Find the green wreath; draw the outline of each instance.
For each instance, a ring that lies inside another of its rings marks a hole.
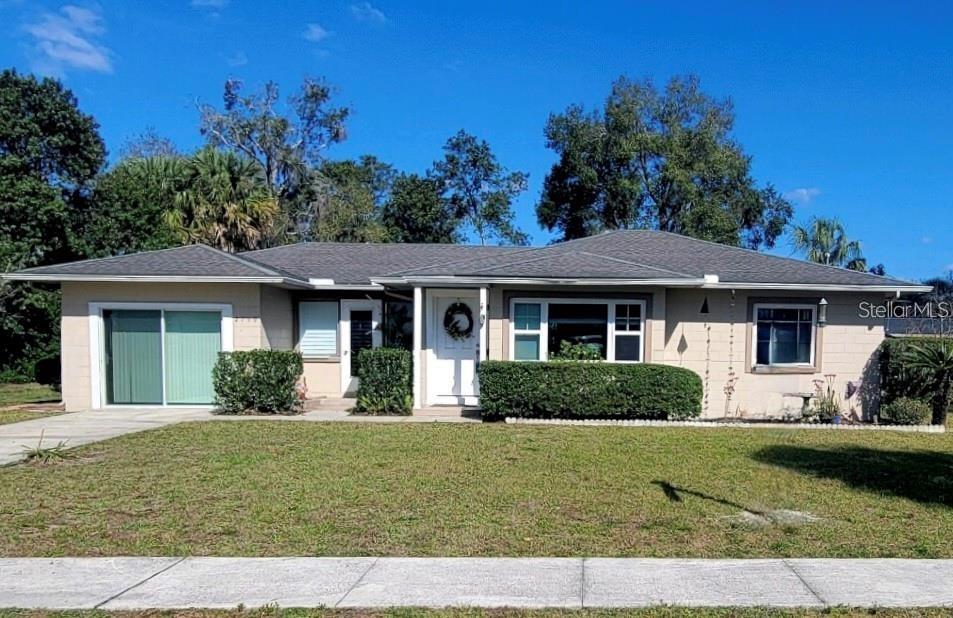
[[[459,341],[465,340],[471,337],[474,329],[474,320],[472,311],[467,304],[458,301],[451,304],[447,309],[444,316],[443,325],[446,333],[453,339]],[[466,318],[467,322],[466,327],[461,327],[458,318],[461,314]]]

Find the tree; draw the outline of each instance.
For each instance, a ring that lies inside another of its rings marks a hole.
[[[87,205],[90,182],[105,161],[105,148],[94,119],[80,111],[75,96],[58,81],[20,74],[13,70],[5,70],[0,75],[0,268],[10,270],[59,262],[83,257],[72,229],[77,218],[81,218]],[[59,293],[45,286],[17,283],[9,286],[0,299],[0,368],[29,375],[35,361],[56,354],[58,349]]]
[[[455,243],[460,241],[459,221],[451,210],[449,205],[441,196],[439,182],[431,178],[424,178],[414,174],[403,174],[394,181],[389,201],[384,202],[381,218],[391,240],[400,243]]]
[[[647,228],[664,230],[754,249],[773,246],[790,219],[793,208],[771,185],[759,189],[750,174],[750,158],[731,137],[734,115],[730,102],[716,100],[701,91],[696,77],[675,77],[662,92],[649,81],[635,82],[621,76],[614,84],[602,109],[588,112],[580,105],[572,105],[562,114],[551,114],[545,129],[547,146],[560,157],[545,178],[542,195],[536,209],[538,221],[546,230],[560,230],[563,239],[579,238],[609,229]]]
[[[256,163],[233,153],[206,148],[193,155],[184,166],[183,189],[176,194],[175,208],[166,212],[166,223],[186,242],[203,243],[231,252],[262,248],[278,216],[278,202],[269,190]]]
[[[155,156],[147,158],[134,158],[121,161],[113,168],[97,177],[92,194],[89,215],[83,228],[82,237],[85,247],[84,253],[89,257],[98,257],[171,247],[180,244],[182,237],[167,222],[167,212],[176,210],[176,196],[186,188],[187,160],[180,157]]]
[[[380,218],[381,203],[389,194],[394,174],[393,168],[371,156],[365,156],[357,161],[350,160],[327,162],[317,171],[311,189],[313,206],[311,210],[316,216],[310,223],[308,237],[322,241],[351,242],[386,242],[389,236]]]
[[[836,219],[813,217],[807,226],[796,225],[791,231],[792,244],[796,251],[801,252],[805,258],[812,262],[845,268],[862,272],[867,270],[866,260],[863,255],[861,245],[859,241],[849,239],[841,222]]]
[[[346,138],[345,122],[349,114],[347,107],[331,107],[331,88],[320,80],[306,78],[299,91],[281,106],[278,85],[273,82],[266,83],[262,91],[248,95],[242,94],[242,83],[236,79],[225,82],[222,111],[210,105],[200,105],[201,131],[209,145],[230,150],[257,163],[261,167],[265,184],[281,205],[285,228],[290,227],[298,218],[315,216],[308,209],[310,202],[301,198],[302,192],[312,180],[311,172],[323,162],[325,149]]]
[[[461,130],[447,141],[444,147],[444,159],[434,163],[433,178],[438,182],[455,218],[463,222],[473,230],[482,245],[489,239],[520,245],[528,244],[528,236],[517,228],[514,222],[513,200],[527,188],[527,175],[522,172],[509,172],[500,164],[487,143]]]
[[[120,150],[120,160],[135,159],[142,159],[158,157],[174,158],[182,156],[178,149],[172,140],[158,134],[154,127],[148,127],[144,132],[126,142]]]
[[[927,383],[931,385],[933,415],[932,424],[946,426],[947,412],[953,390],[953,341],[947,340],[939,340],[921,344],[912,344],[905,359],[906,365],[915,371],[921,372]]]

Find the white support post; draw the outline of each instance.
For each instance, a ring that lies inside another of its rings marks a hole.
[[[422,409],[422,376],[421,365],[423,356],[422,351],[423,329],[423,288],[414,286],[413,293],[413,404],[414,409]]]
[[[483,362],[487,359],[488,351],[488,331],[489,327],[488,310],[488,287],[479,287],[479,294],[479,362]]]

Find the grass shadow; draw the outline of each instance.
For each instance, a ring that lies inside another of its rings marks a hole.
[[[773,445],[760,450],[752,456],[757,461],[794,470],[800,473],[820,478],[836,479],[852,487],[875,492],[891,494],[926,504],[937,504],[953,508],[953,454],[927,450],[911,451],[888,450],[860,447],[843,447],[828,449],[786,445]]]

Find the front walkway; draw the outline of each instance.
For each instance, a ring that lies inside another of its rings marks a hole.
[[[795,559],[733,560],[552,558],[121,558],[0,558],[0,607],[67,609],[103,608],[107,610],[256,607],[273,604],[283,607],[435,607],[458,606],[536,608],[541,607],[639,607],[651,605],[813,607],[845,606],[866,607],[953,606],[953,560],[833,560]]]
[[[66,441],[67,447],[74,447],[123,435],[190,420],[206,420],[214,417],[208,409],[180,408],[113,408],[106,410],[75,412],[15,423],[0,425],[0,466],[20,461],[25,447],[37,447],[42,433],[42,446],[47,447],[55,446],[59,441]]]

